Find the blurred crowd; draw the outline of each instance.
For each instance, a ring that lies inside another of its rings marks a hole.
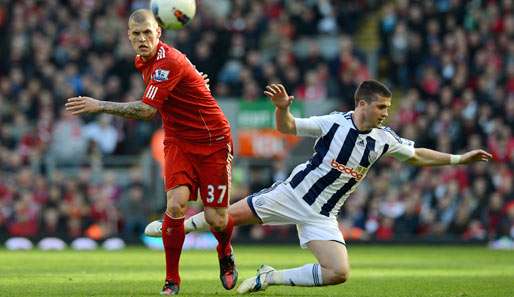
[[[514,2],[506,1],[400,1],[384,4],[379,25],[380,37],[380,76],[388,78],[394,89],[404,91],[394,102],[398,108],[388,124],[403,137],[414,140],[417,146],[431,148],[446,152],[462,153],[469,150],[483,148],[493,154],[493,162],[464,166],[422,169],[403,166],[390,160],[382,163],[369,176],[366,186],[347,202],[342,213],[343,226],[356,237],[372,235],[379,239],[407,238],[417,235],[429,237],[455,236],[464,239],[482,239],[510,236],[514,238],[514,64]]]
[[[341,212],[341,226],[347,238],[374,239],[449,237],[464,239],[490,239],[505,235],[514,237],[514,190],[513,186],[514,152],[514,14],[512,1],[426,1],[422,3],[402,1],[380,5],[373,1],[281,0],[248,1],[240,0],[201,0],[193,23],[183,30],[165,33],[164,39],[185,53],[199,70],[209,74],[215,97],[249,101],[262,100],[263,87],[270,82],[283,82],[298,101],[314,101],[335,98],[343,111],[353,108],[353,93],[358,83],[370,77],[369,53],[354,45],[361,25],[366,24],[372,16],[379,16],[378,77],[393,88],[395,109],[388,124],[402,136],[413,140],[420,146],[456,153],[476,148],[486,148],[495,155],[492,163],[434,169],[417,169],[384,159],[369,173],[367,181],[348,201]],[[141,168],[133,168],[128,179],[121,179],[112,173],[89,165],[112,155],[139,155],[149,148],[149,139],[160,123],[126,120],[108,116],[75,117],[63,112],[64,99],[77,95],[86,95],[105,100],[120,101],[138,100],[145,86],[133,66],[134,55],[126,35],[126,22],[131,11],[148,6],[148,1],[135,0],[91,1],[80,0],[14,1],[0,0],[0,144],[0,236],[23,236],[58,235],[70,238],[85,235],[99,238],[113,234],[136,235],[154,212],[144,201],[148,186],[141,180]],[[241,177],[234,190],[234,200],[289,173],[286,168],[277,166],[267,170],[257,169]],[[292,228],[274,229],[256,227],[249,232],[257,238],[276,231],[294,235]],[[68,168],[75,168],[74,174],[69,174]]]

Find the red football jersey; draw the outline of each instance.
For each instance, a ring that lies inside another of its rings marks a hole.
[[[157,53],[153,58],[145,62],[138,54],[135,59],[135,67],[141,74],[146,85],[146,89],[143,96],[143,102],[158,109],[161,115],[165,132],[165,141],[174,139],[197,143],[212,143],[230,140],[230,126],[221,109],[209,90],[200,74],[186,56],[176,49],[162,42],[159,42]]]

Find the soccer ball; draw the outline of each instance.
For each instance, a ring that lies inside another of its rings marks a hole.
[[[196,0],[151,0],[150,6],[153,13],[160,26],[166,29],[180,29],[184,27],[194,17],[196,10]]]

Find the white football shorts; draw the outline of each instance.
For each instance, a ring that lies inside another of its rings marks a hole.
[[[264,189],[247,197],[247,203],[255,215],[266,225],[277,225],[296,224],[301,248],[306,248],[309,241],[316,240],[325,240],[338,242],[345,244],[343,236],[339,229],[337,219],[324,216],[316,212],[304,201],[300,198],[295,197],[293,190],[287,181],[280,183],[275,183],[272,187]]]

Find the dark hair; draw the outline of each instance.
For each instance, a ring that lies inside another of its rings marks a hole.
[[[391,91],[383,84],[375,80],[366,80],[361,83],[358,87],[354,95],[355,107],[361,99],[369,103],[378,99],[377,96],[390,98],[392,95]]]

